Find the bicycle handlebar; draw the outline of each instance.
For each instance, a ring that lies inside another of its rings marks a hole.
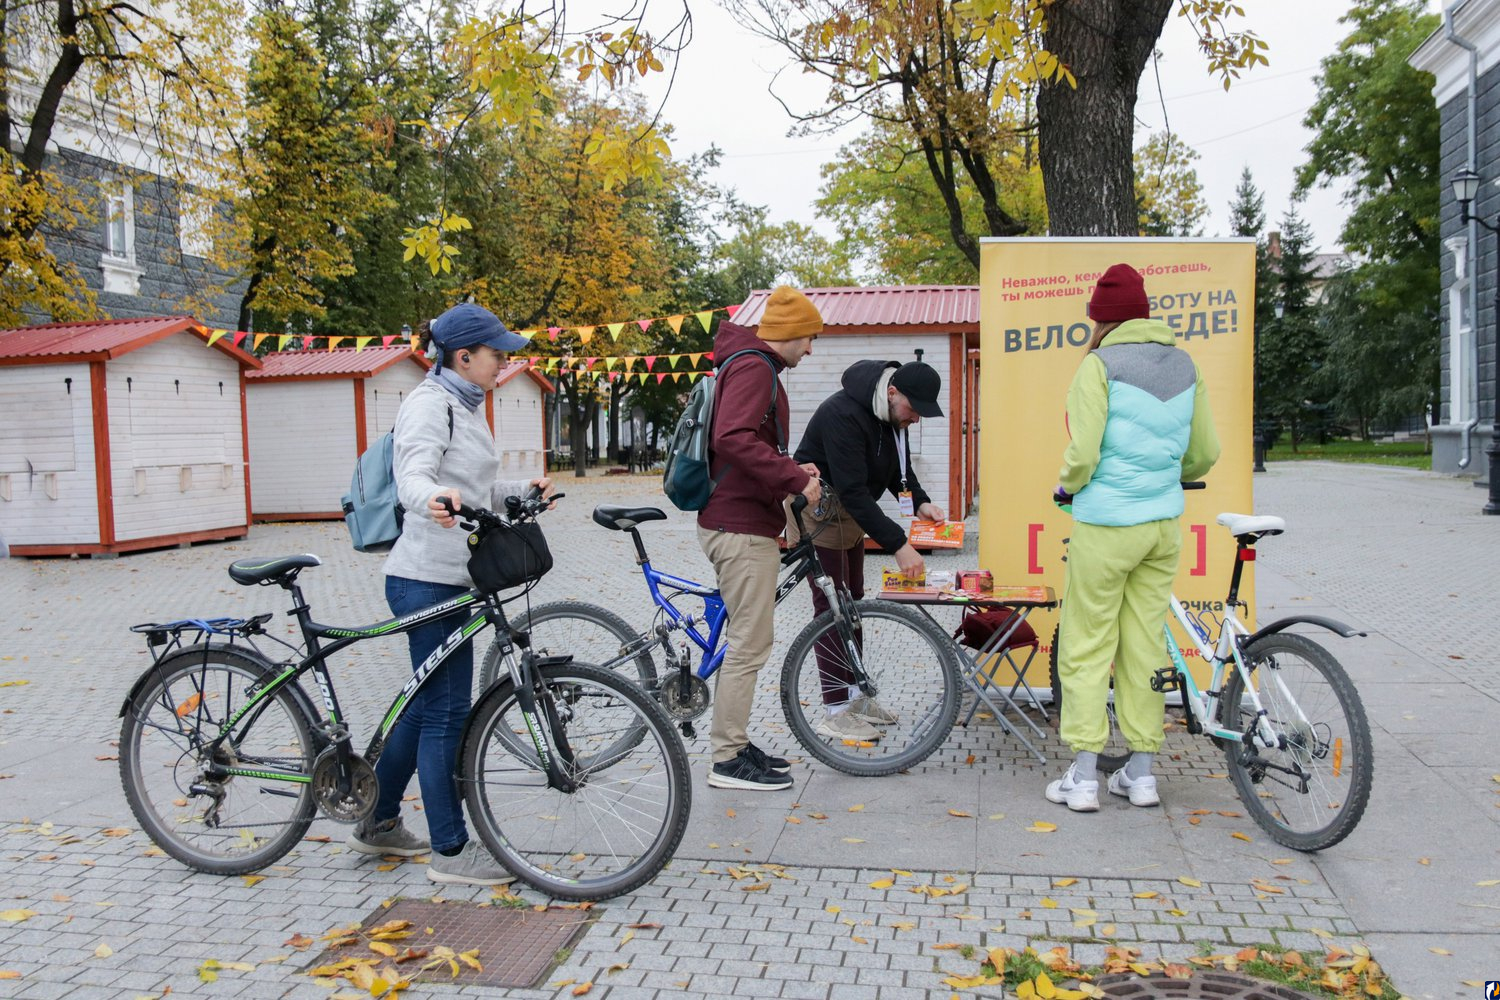
[[[523,496],[509,496],[505,498],[506,515],[504,519],[500,514],[482,507],[477,508],[464,505],[455,507],[450,497],[444,496],[438,498],[439,504],[452,516],[486,525],[498,525],[507,518],[511,521],[533,520],[543,511],[547,510],[558,500],[566,495],[560,492],[544,498],[539,488],[533,485]]]

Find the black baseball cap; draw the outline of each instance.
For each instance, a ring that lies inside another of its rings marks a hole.
[[[903,365],[892,375],[891,384],[907,398],[912,408],[922,417],[943,417],[943,412],[937,400],[941,390],[941,377],[931,366],[920,362],[912,362]]]

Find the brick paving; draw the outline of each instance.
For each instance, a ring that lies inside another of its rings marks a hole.
[[[797,761],[795,797],[711,793],[702,783],[707,739],[689,740],[697,771],[693,823],[673,865],[648,887],[591,910],[595,923],[536,991],[421,983],[412,994],[563,997],[591,981],[590,996],[949,997],[943,976],[977,970],[962,948],[1065,946],[1078,962],[1098,962],[1113,942],[1168,960],[1255,944],[1310,950],[1368,942],[1412,997],[1475,996],[1460,982],[1500,975],[1495,898],[1472,884],[1500,875],[1500,784],[1485,786],[1494,761],[1450,760],[1440,736],[1459,725],[1390,680],[1399,668],[1451,685],[1452,704],[1491,720],[1500,686],[1495,619],[1482,554],[1496,552],[1500,519],[1477,518],[1481,492],[1449,479],[1402,471],[1278,465],[1256,482],[1261,509],[1287,516],[1293,529],[1261,552],[1262,599],[1344,615],[1378,634],[1344,660],[1365,686],[1377,732],[1377,794],[1417,777],[1446,795],[1439,826],[1381,796],[1355,837],[1313,859],[1274,846],[1243,819],[1213,752],[1173,730],[1162,756],[1163,808],[1138,811],[1112,801],[1095,817],[1077,817],[1041,800],[1041,788],[1069,755],[1048,733],[1041,766],[988,720],[962,731],[910,775],[852,780]],[[0,565],[0,595],[17,627],[0,659],[0,697],[0,873],[0,910],[35,910],[25,921],[0,921],[0,968],[22,976],[0,982],[0,997],[300,997],[333,993],[301,973],[317,946],[301,953],[285,943],[298,934],[315,939],[397,896],[489,904],[489,891],[432,887],[417,864],[380,865],[343,850],[345,828],[319,819],[312,837],[257,882],[193,874],[151,847],[123,803],[112,758],[122,696],[149,659],[127,626],[142,619],[282,610],[281,590],[235,587],[222,571],[234,557],[316,551],[326,562],[302,577],[319,620],[360,623],[386,618],[377,559],[352,553],[340,525],[257,526],[248,540],[98,560],[11,561]],[[546,525],[559,566],[533,597],[601,602],[642,625],[647,608],[626,538],[595,527],[586,516],[596,502],[658,504],[654,480],[626,477],[562,482],[570,496]],[[399,642],[360,644],[335,667],[341,698],[362,735],[408,670]],[[687,576],[710,576],[686,516],[645,528],[655,564]],[[752,731],[795,759],[767,675]],[[775,667],[810,610],[796,597],[779,609]],[[207,959],[250,964],[203,983],[197,972]],[[1035,818],[1057,823],[1054,835],[1027,832]],[[1430,908],[1421,887],[1448,877]],[[1456,915],[1447,923],[1424,914],[1445,904]],[[1473,804],[1465,813],[1451,809],[1454,794]]]

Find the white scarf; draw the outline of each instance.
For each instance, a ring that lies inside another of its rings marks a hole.
[[[882,422],[891,423],[890,403],[888,389],[892,378],[897,369],[893,367],[887,367],[883,371],[877,381],[872,403],[874,415]]]

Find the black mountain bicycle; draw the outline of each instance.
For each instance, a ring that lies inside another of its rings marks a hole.
[[[317,813],[348,824],[369,816],[379,789],[373,766],[415,692],[462,642],[495,625],[501,670],[471,711],[461,746],[458,775],[472,824],[491,853],[522,882],[557,898],[602,899],[632,891],[652,879],[669,861],[686,829],[691,803],[689,760],[670,719],[655,701],[619,674],[561,655],[537,656],[526,632],[508,623],[498,590],[535,583],[551,564],[535,517],[558,497],[530,495],[507,498],[507,517],[480,508],[457,508],[471,534],[471,572],[480,586],[452,599],[371,626],[347,627],[317,624],[297,582],[300,571],[321,564],[313,554],[236,561],[227,571],[238,584],[277,585],[290,593],[303,644],[295,647],[266,633],[271,612],[248,618],[203,618],[137,625],[154,654],[152,665],[137,679],[121,708],[120,766],[125,795],[141,826],[164,851],[191,868],[221,875],[255,871],[284,856],[302,837]],[[465,609],[469,616],[407,680],[378,724],[363,755],[356,752],[326,664],[331,655],[356,642],[396,635]],[[317,679],[322,712],[298,683],[309,672]]]

